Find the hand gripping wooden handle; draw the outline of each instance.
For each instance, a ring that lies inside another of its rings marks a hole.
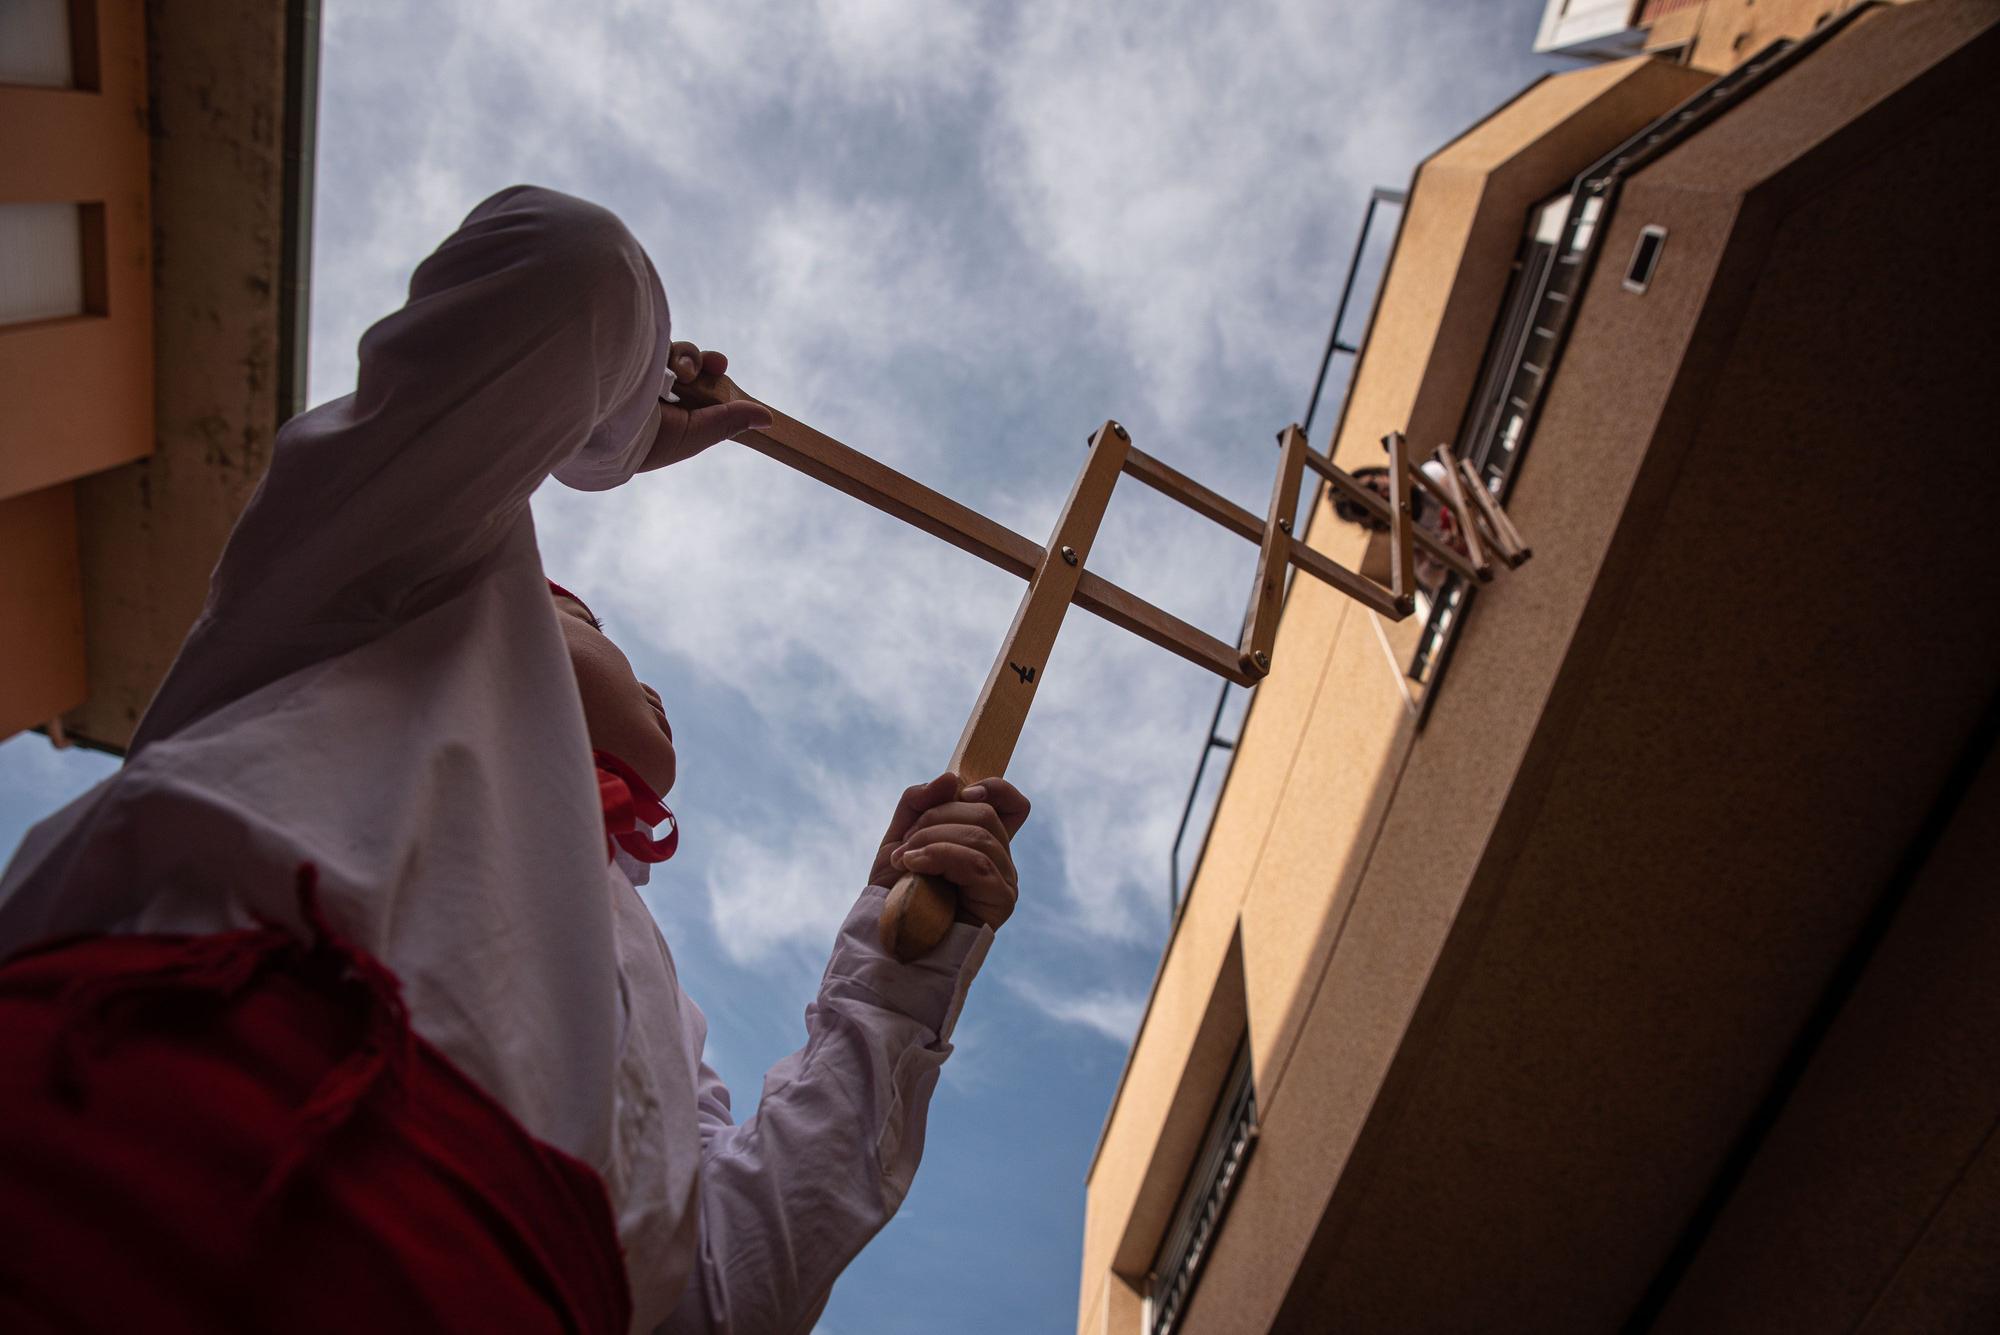
[[[927,954],[943,941],[957,917],[957,888],[944,879],[906,871],[891,889],[886,899],[879,923],[880,940],[884,949],[898,960],[907,963]]]

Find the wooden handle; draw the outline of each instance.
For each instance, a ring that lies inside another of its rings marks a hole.
[[[926,955],[941,943],[956,920],[957,906],[957,889],[945,879],[907,871],[892,887],[884,905],[879,924],[880,939],[884,949],[900,961],[907,963]]]

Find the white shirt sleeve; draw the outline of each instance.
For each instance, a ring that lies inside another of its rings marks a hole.
[[[897,1210],[909,1188],[922,1152],[928,1106],[960,1007],[993,938],[991,930],[958,923],[935,952],[911,964],[898,963],[881,949],[875,933],[886,890],[871,886],[846,916],[817,998],[806,1010],[807,1044],[768,1071],[757,1113],[741,1126],[731,1123],[729,1092],[704,1061],[696,1100],[703,1142],[699,1186],[699,1255],[683,1298],[658,1330],[666,1335],[791,1335],[810,1331],[842,1270]]]
[[[458,593],[509,537],[521,538],[530,494],[552,472],[589,489],[614,485],[636,471],[652,441],[670,337],[666,296],[644,251],[616,216],[597,206],[548,190],[517,186],[488,198],[413,273],[406,305],[370,328],[360,342],[357,390],[290,421],[279,433],[267,474],[238,522],[211,581],[209,599],[132,742],[132,753],[226,703],[300,669],[346,654]]]

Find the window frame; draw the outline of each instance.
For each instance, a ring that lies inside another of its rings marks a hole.
[[[1235,1196],[1260,1133],[1253,1067],[1247,1030],[1239,1040],[1229,1071],[1209,1117],[1201,1143],[1145,1279],[1143,1329],[1147,1335],[1175,1335]]]

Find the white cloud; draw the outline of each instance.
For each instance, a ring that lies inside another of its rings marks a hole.
[[[979,22],[973,7],[959,3],[938,3],[934,0],[818,0],[817,8],[824,44],[852,89],[880,94],[886,90],[949,93],[976,84]]]
[[[754,314],[754,359],[744,371],[751,387],[796,416],[839,432],[845,422],[866,428],[865,452],[908,469],[920,457],[938,455],[955,437],[947,424],[913,418],[893,370],[918,352],[952,354],[954,331],[976,320],[961,273],[967,265],[935,223],[908,202],[868,199],[841,201],[822,192],[800,191],[762,211],[753,231],[744,267],[749,287],[736,298]]]
[[[998,68],[999,99],[987,157],[988,182],[1022,233],[1045,251],[1139,364],[1150,392],[1169,410],[1186,408],[1211,386],[1249,370],[1266,373],[1273,353],[1323,331],[1347,226],[1368,184],[1402,185],[1418,159],[1460,123],[1440,105],[1461,99],[1478,20],[1470,9],[1416,16],[1412,5],[1329,5],[1316,0],[1254,0],[1222,10],[1184,0],[1139,9],[1039,0],[1019,11],[1016,46]]]
[[[850,776],[819,772],[813,786],[823,799],[805,820],[785,819],[721,833],[707,886],[711,917],[724,952],[738,964],[755,964],[789,947],[822,948],[831,941],[868,869],[886,813],[863,810]]]
[[[1068,992],[1043,986],[1031,986],[1010,978],[1009,988],[1048,1016],[1063,1023],[1077,1026],[1097,1034],[1121,1047],[1129,1044],[1143,1016],[1146,1002],[1143,995],[1112,989],[1095,989],[1082,992]]]

